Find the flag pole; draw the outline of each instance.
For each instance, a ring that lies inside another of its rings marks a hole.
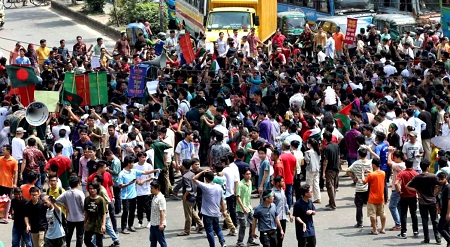
[[[99,85],[99,81],[98,76],[99,78],[99,72],[97,72],[96,82],[97,84],[97,88],[98,100],[98,104],[100,104],[100,94]]]

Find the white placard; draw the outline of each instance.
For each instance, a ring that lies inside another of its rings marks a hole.
[[[95,55],[91,57],[91,67],[94,68],[99,68],[101,67],[100,60],[100,56],[95,56]]]
[[[157,93],[157,89],[159,84],[159,81],[155,80],[156,81],[148,81],[146,84],[147,89],[149,94],[152,95],[150,94],[155,94]]]

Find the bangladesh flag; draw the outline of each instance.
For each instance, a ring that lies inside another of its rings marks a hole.
[[[67,91],[68,90],[65,90],[61,93],[63,94],[62,96],[63,102],[67,102],[71,105],[77,107],[75,106],[80,106],[83,101],[83,98],[77,95]]]
[[[74,73],[66,73],[64,80],[64,90],[73,95],[76,95],[82,98],[81,106],[95,106],[109,103],[108,102],[107,79],[107,72],[103,71],[101,72],[91,73],[79,75],[75,75]]]
[[[33,68],[31,67],[12,65],[7,65],[6,67],[8,76],[10,80],[13,89],[14,88],[18,88],[36,84],[40,83],[39,80],[36,75]]]
[[[336,120],[338,128],[342,129],[343,134],[344,133],[350,130],[350,119],[349,117],[351,109],[352,111],[353,106],[353,102],[350,103],[350,104],[346,106],[342,109],[336,114],[335,113],[334,117]]]

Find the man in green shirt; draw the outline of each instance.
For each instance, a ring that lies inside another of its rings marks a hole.
[[[238,240],[236,246],[239,247],[245,246],[243,242],[245,236],[245,232],[248,222],[249,226],[249,235],[248,239],[247,246],[260,246],[255,241],[251,233],[253,217],[253,210],[250,199],[251,199],[252,186],[251,177],[251,171],[249,168],[245,168],[243,171],[244,178],[237,184],[236,193],[236,199],[237,203],[236,208],[237,214],[237,218],[239,226]]]
[[[172,190],[170,181],[168,178],[169,176],[163,174],[169,172],[165,164],[164,151],[165,150],[173,147],[169,144],[162,141],[158,141],[158,135],[156,132],[152,132],[154,133],[151,133],[150,137],[152,141],[151,147],[153,148],[154,152],[154,165],[153,163],[154,169],[160,169],[164,173],[160,175],[162,176],[155,175],[155,179],[157,179],[160,185],[161,190],[164,195],[167,196],[172,193]]]

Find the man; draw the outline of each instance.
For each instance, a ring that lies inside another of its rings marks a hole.
[[[359,127],[359,123],[355,120],[351,120],[350,123],[351,129],[345,133],[345,142],[348,152],[348,164],[353,164],[357,159],[357,151],[359,147],[359,146],[356,140],[356,136],[358,136],[362,134],[358,131]]]
[[[218,131],[215,131],[215,142],[211,145],[210,152],[210,167],[214,167],[215,165],[219,164],[220,157],[224,156],[227,153],[232,151],[229,145],[228,144],[223,142],[224,141],[224,137],[222,133]]]
[[[283,141],[282,148],[283,152],[280,156],[279,158],[280,160],[283,164],[284,172],[283,177],[285,180],[285,185],[286,189],[285,193],[287,200],[289,210],[290,209],[293,203],[293,188],[295,171],[297,164],[297,160],[294,155],[290,150],[290,143],[285,141],[284,143]]]
[[[147,222],[147,228],[150,228],[150,212],[151,214],[150,207],[151,202],[150,193],[151,195],[150,183],[154,178],[154,174],[147,175],[142,175],[138,177],[136,182],[137,184],[136,188],[137,196],[137,215],[139,224],[139,228],[142,228],[143,222],[144,213],[145,211]],[[137,153],[138,162],[133,165],[133,169],[141,171],[149,170],[153,170],[153,166],[146,162],[147,158],[147,154],[144,152]]]
[[[276,206],[273,202],[274,198],[273,192],[270,190],[264,190],[262,194],[262,199],[261,203],[254,210],[254,218],[252,224],[252,236],[255,238],[259,237],[256,233],[256,226],[258,223],[258,229],[260,233],[260,241],[263,246],[267,246],[273,247],[277,246],[277,227],[280,231],[281,237],[284,237],[284,232],[280,223]]]
[[[40,197],[40,193],[39,188],[35,187],[31,187],[29,191],[31,196],[31,200],[26,203],[25,208],[25,217],[26,231],[31,234],[32,242],[34,247],[44,247],[45,230],[46,232],[48,225],[46,218],[46,212],[47,210],[42,201]]]
[[[300,187],[300,193],[301,199],[294,204],[293,215],[295,218],[295,225],[297,242],[299,247],[316,247],[315,229],[312,216],[316,214],[316,210],[312,201],[312,192],[309,185],[305,184]]]
[[[48,228],[45,234],[45,246],[56,246],[65,247],[66,245],[65,234],[64,229],[62,223],[62,217],[63,215],[61,209],[55,204],[56,200],[52,197],[45,195],[42,200],[44,206],[47,207],[46,214],[46,219],[48,224]]]
[[[35,128],[31,128],[29,131],[29,135],[27,139],[25,139],[25,143],[28,143],[28,140],[31,139],[35,139],[36,141],[36,147],[42,152],[46,151],[45,150],[44,146],[41,140],[37,135],[37,129]]]
[[[25,56],[26,51],[25,48],[20,48],[19,55],[16,59],[15,57],[15,64],[22,65],[31,65],[31,62],[29,58]]]
[[[397,177],[395,185],[396,190],[400,195],[400,201],[401,225],[401,233],[397,235],[397,238],[403,239],[407,238],[406,234],[407,228],[407,213],[409,208],[413,225],[413,233],[416,238],[419,234],[418,229],[418,221],[416,213],[417,209],[417,203],[416,192],[412,191],[407,188],[407,184],[418,174],[413,168],[414,160],[412,159],[407,159],[405,162],[406,169],[400,172]]]
[[[450,231],[449,227],[450,215],[450,206],[449,208],[450,200],[450,185],[448,182],[448,176],[446,172],[441,172],[437,174],[437,175],[439,182],[442,187],[441,198],[441,204],[440,217],[438,225],[438,228],[439,232],[446,241],[448,247],[450,244]]]
[[[340,30],[340,26],[336,26],[335,28],[335,32],[332,35],[333,40],[334,38],[335,44],[335,52],[336,56],[334,57],[340,58],[344,55],[343,50],[345,43],[344,45],[345,36]]]
[[[430,243],[430,239],[428,225],[428,215],[430,216],[434,234],[437,244],[441,244],[441,238],[438,232],[437,210],[436,195],[439,190],[439,181],[436,175],[429,173],[430,163],[425,160],[420,163],[422,173],[416,176],[407,184],[407,188],[411,191],[415,191],[418,195],[419,207],[419,211],[421,216],[424,236],[424,240],[420,243],[426,244]]]
[[[42,188],[41,183],[40,169],[41,163],[45,164],[46,160],[42,152],[36,148],[36,140],[34,139],[29,139],[28,142],[28,146],[23,152],[23,161],[21,169],[21,173],[23,178],[23,183],[27,183],[28,181],[28,174],[33,171],[34,172],[39,175],[36,184],[37,187]]]
[[[163,131],[156,133],[154,132],[150,134],[150,137],[152,142],[151,146],[154,151],[154,169],[163,169],[164,176],[159,176],[158,179],[161,188],[164,195],[170,195],[171,184],[169,180],[169,171],[168,169],[169,165],[166,165],[165,158],[165,151],[170,149],[174,146],[168,143],[170,138],[165,139],[161,138],[158,141],[158,134],[164,134],[169,131],[164,127],[163,127],[157,131]]]
[[[39,45],[36,49],[37,59],[38,57],[38,63],[40,67],[40,68],[42,72],[42,65],[43,65],[45,60],[49,57],[50,53],[50,49],[46,46],[46,41],[45,39],[41,39],[40,42],[40,47]]]
[[[80,190],[78,188],[80,184],[80,179],[74,175],[69,178],[69,183],[70,189],[61,194],[57,199],[57,203],[63,205],[67,210],[67,214],[66,216],[67,224],[66,241],[67,247],[70,247],[71,242],[74,231],[76,228],[76,247],[82,247],[84,232],[84,201],[85,197],[84,193]]]
[[[204,229],[203,224],[197,213],[194,208],[196,205],[197,185],[193,182],[193,178],[199,171],[200,164],[191,160],[184,159],[182,163],[181,169],[183,174],[182,179],[182,186],[183,198],[182,196],[185,220],[185,224],[183,232],[177,234],[177,236],[186,236],[190,234],[193,219],[199,227],[197,232],[200,232]]]
[[[323,179],[326,179],[326,185],[327,191],[329,198],[329,204],[325,207],[331,210],[335,210],[336,208],[335,195],[336,197],[336,190],[338,183],[338,179],[340,156],[339,148],[338,144],[332,142],[332,136],[331,132],[327,131],[323,135],[326,142],[326,146],[323,150],[323,162],[322,169],[323,173],[322,175]]]
[[[235,156],[231,151],[225,155],[227,159],[225,163],[224,162],[225,167],[222,172],[226,179],[226,191],[224,196],[227,205],[227,209],[234,226],[238,225],[237,224],[236,207],[236,199],[235,194],[238,182],[240,181],[239,171],[236,165],[233,161]]]
[[[268,142],[272,144],[274,144],[274,140],[272,134],[272,124],[269,119],[265,116],[267,115],[266,111],[262,110],[261,109],[258,113],[258,118],[256,124],[260,131],[259,133],[260,137],[264,138]]]
[[[151,184],[151,191],[153,198],[151,203],[150,238],[151,247],[156,247],[158,242],[161,247],[167,247],[167,245],[164,234],[164,230],[166,226],[166,201],[164,195],[161,193],[159,185],[155,180]]]
[[[15,197],[11,201],[11,216],[14,221],[12,229],[12,247],[19,247],[21,246],[20,242],[23,241],[26,247],[32,247],[31,237],[30,233],[26,231],[25,216],[25,206],[29,201],[22,196],[22,190],[16,186],[13,193]]]
[[[181,166],[181,164],[184,159],[190,159],[194,158],[195,152],[193,141],[194,136],[192,131],[190,130],[186,130],[185,133],[185,138],[177,144],[175,151],[175,163],[178,170]]]
[[[284,237],[281,233],[281,231],[285,232],[286,228],[286,225],[288,218],[291,223],[293,222],[293,217],[290,212],[289,209],[286,196],[283,190],[283,188],[285,184],[284,179],[281,175],[274,177],[273,182],[274,188],[273,186],[272,190],[274,197],[274,204],[276,205],[277,211],[277,215],[279,219],[282,228],[281,229],[277,229],[277,247],[282,247],[283,245],[283,241]],[[289,218],[286,217],[289,216]]]
[[[123,169],[119,174],[118,182],[121,188],[121,198],[122,202],[123,210],[121,218],[121,234],[129,234],[131,230],[131,232],[136,232],[133,226],[134,222],[135,213],[136,205],[136,196],[137,198],[136,185],[137,177],[142,175],[146,175],[160,171],[160,169],[141,171],[133,169],[135,157],[133,156],[127,156],[124,160],[125,167]]]
[[[112,177],[113,181],[113,196],[115,200],[114,201],[115,214],[119,214],[121,211],[120,189],[120,187],[118,183],[118,176],[121,170],[121,163],[119,159],[115,156],[111,150],[107,150],[104,152],[104,156],[105,156],[107,161],[111,163],[111,167],[108,170]]]
[[[55,165],[58,166],[58,173],[57,175],[61,182],[63,188],[66,189],[70,188],[69,183],[69,177],[71,170],[71,163],[72,163],[71,159],[62,155],[63,150],[63,146],[61,143],[57,143],[54,145],[54,149],[56,153],[56,156],[50,159],[47,163],[44,169],[45,171],[49,170],[51,165]]]
[[[26,147],[24,140],[22,138],[24,134],[26,131],[21,127],[20,127],[16,129],[16,133],[14,138],[13,138],[11,142],[12,152],[12,156],[17,160],[19,167],[20,170],[19,175],[19,179],[22,179],[22,169],[23,165],[22,163],[23,157],[23,153]]]
[[[363,184],[369,184],[370,188],[368,202],[367,206],[372,228],[371,234],[378,235],[377,222],[377,216],[380,216],[381,226],[380,233],[383,234],[385,233],[385,227],[386,219],[384,209],[384,202],[385,172],[380,169],[381,163],[377,157],[372,160],[372,166],[373,172],[369,173],[366,178],[363,172],[362,174]]]
[[[243,168],[243,174],[244,178],[239,182],[236,189],[237,211],[237,219],[239,223],[239,233],[237,242],[236,246],[241,247],[245,246],[243,242],[245,235],[245,231],[248,223],[249,227],[249,234],[247,244],[247,246],[260,246],[255,241],[251,232],[253,219],[253,210],[250,199],[251,199],[252,186],[251,179],[252,171],[248,168]]]
[[[225,241],[222,230],[219,224],[219,216],[222,214],[225,218],[226,214],[226,207],[223,199],[222,198],[223,191],[220,185],[213,183],[214,177],[214,173],[208,169],[207,169],[197,174],[193,177],[193,181],[198,187],[202,192],[202,205],[201,210],[203,217],[203,224],[205,228],[208,241],[210,247],[215,247],[214,231],[215,232],[219,240],[221,247],[226,246]],[[198,180],[203,174],[205,181],[206,182],[202,182]]]
[[[413,167],[415,171],[419,173],[421,172],[420,163],[422,158],[424,154],[424,150],[423,149],[422,144],[417,141],[417,137],[418,135],[416,131],[411,131],[409,134],[409,141],[405,143],[402,150],[405,156],[405,159],[412,159],[413,161]]]
[[[389,202],[389,209],[393,218],[395,225],[394,227],[390,228],[390,231],[394,231],[401,230],[400,211],[400,194],[396,191],[395,186],[396,178],[400,172],[406,169],[404,159],[404,154],[399,150],[395,150],[395,148],[390,147],[388,157],[388,164],[393,171],[393,175],[391,185],[392,190],[391,195]]]
[[[11,198],[12,190],[17,186],[18,174],[18,164],[16,160],[11,155],[12,149],[10,145],[4,145],[2,151],[3,155],[0,159],[0,195],[7,195]]]
[[[130,51],[131,51],[127,36],[126,32],[122,32],[121,34],[121,38],[118,40],[117,41],[114,48],[114,51],[116,51],[120,53],[121,57],[129,57],[130,55]]]
[[[368,185],[363,183],[362,173],[371,172],[372,168],[371,161],[367,159],[368,151],[364,148],[359,148],[358,153],[360,159],[356,160],[347,170],[347,174],[356,182],[355,191],[356,189],[354,202],[356,207],[356,220],[357,222],[355,226],[357,228],[363,228],[363,207],[367,202],[369,193],[368,190]]]
[[[69,139],[66,138],[67,133],[66,129],[61,129],[60,128],[58,136],[60,138],[56,141],[55,142],[54,146],[59,143],[60,144],[64,147],[63,148],[61,155],[62,155],[70,159],[72,158],[73,152],[73,148],[72,144]],[[56,155],[56,153],[55,148],[53,151],[54,155]]]

